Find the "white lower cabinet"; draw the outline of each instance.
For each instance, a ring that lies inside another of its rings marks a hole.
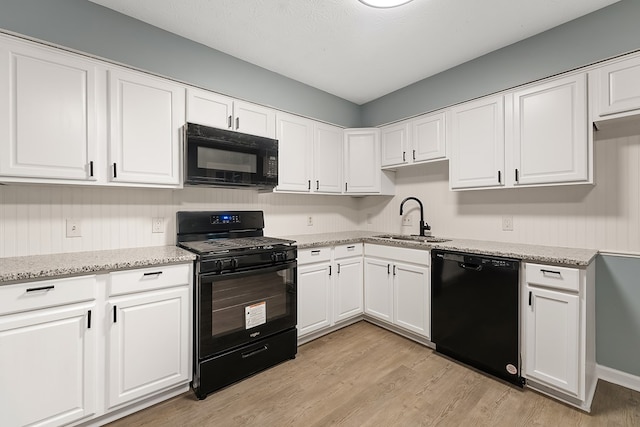
[[[595,332],[593,291],[594,287],[593,267],[579,269],[526,263],[524,267],[523,299],[522,303],[523,339],[523,368],[529,386],[539,389],[584,409],[589,410],[597,379],[595,375]]]
[[[96,389],[95,380],[96,374],[95,351],[97,338],[96,327],[95,276],[8,285],[0,287],[0,406],[2,410],[2,424],[9,426],[35,425],[42,426],[56,426],[71,423],[88,417],[95,413]]]
[[[363,309],[363,289],[362,246],[361,242],[348,245],[308,249],[298,251],[298,280],[297,284],[298,310],[298,338],[304,337],[314,333],[319,336],[323,331],[328,332],[334,326],[341,323],[348,324],[347,321],[362,315]]]
[[[108,407],[111,408],[189,380],[190,317],[189,298],[190,294],[188,266],[178,265],[111,273],[107,318],[109,322],[107,337],[108,343],[108,374],[107,379]]]
[[[430,272],[429,268],[430,256],[429,251],[379,245],[365,244],[364,272],[365,294],[365,314],[420,335],[428,339],[430,335]]]
[[[2,425],[15,426],[57,426],[82,423],[100,425],[147,406],[187,390],[191,375],[191,295],[192,271],[191,263],[115,272],[111,273],[0,286],[0,402]]]

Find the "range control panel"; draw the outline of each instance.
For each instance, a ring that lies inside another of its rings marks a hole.
[[[217,214],[215,215],[211,215],[210,220],[211,224],[238,224],[241,222],[240,217],[239,215],[223,214]]]

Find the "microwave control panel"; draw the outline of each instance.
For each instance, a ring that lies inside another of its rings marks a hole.
[[[277,156],[272,156],[268,155],[264,157],[264,175],[267,177],[278,177],[278,163]]]

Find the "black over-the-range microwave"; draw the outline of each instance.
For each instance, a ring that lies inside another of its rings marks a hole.
[[[278,184],[278,140],[195,124],[187,123],[184,127],[185,166],[184,171],[184,185],[222,186],[229,187],[256,187],[260,189],[271,189]]]

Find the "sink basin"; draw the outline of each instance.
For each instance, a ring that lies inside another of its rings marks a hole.
[[[440,238],[432,236],[407,235],[398,235],[387,234],[383,235],[377,235],[372,237],[391,240],[406,241],[434,243],[445,242],[452,240],[450,239]]]

